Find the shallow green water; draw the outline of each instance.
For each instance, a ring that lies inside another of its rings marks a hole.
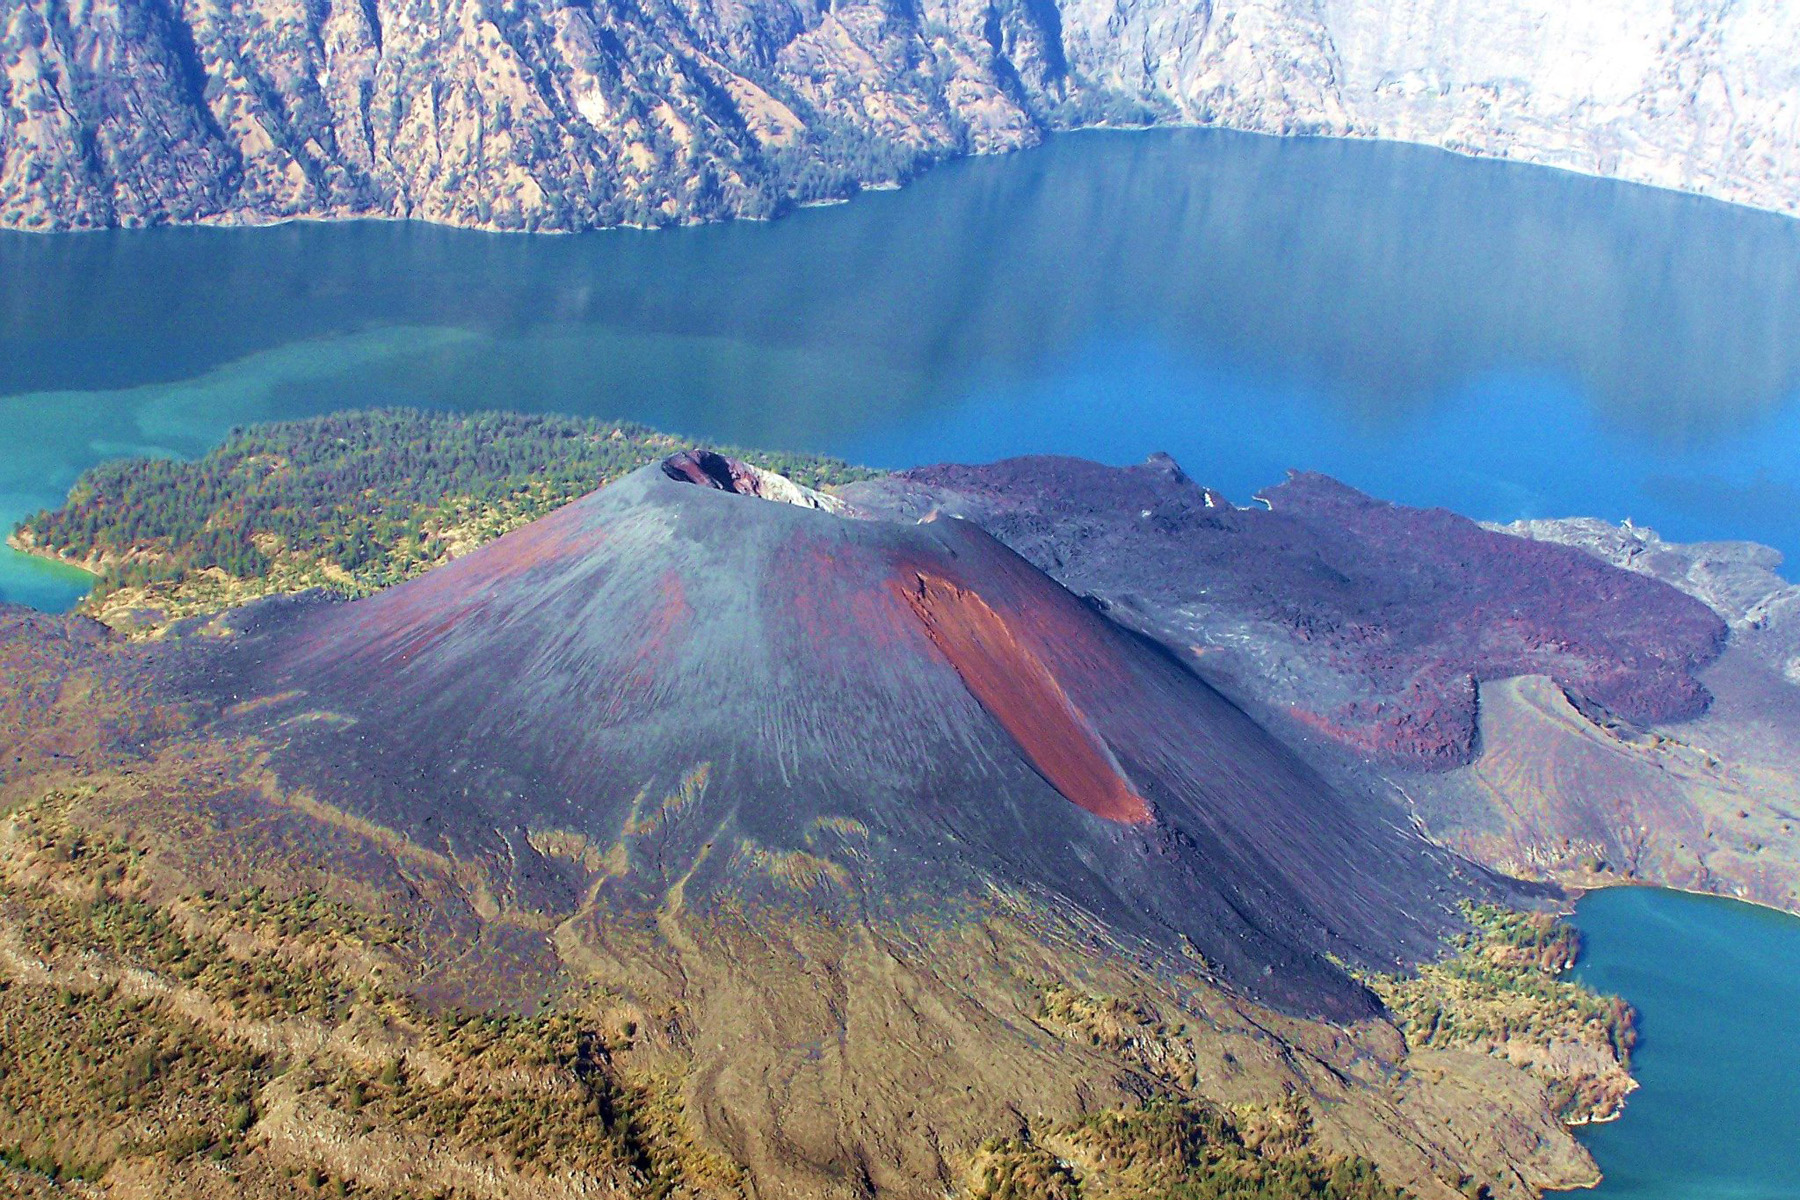
[[[1576,912],[1587,945],[1577,975],[1599,991],[1626,995],[1639,1010],[1641,1039],[1633,1069],[1641,1084],[1620,1120],[1582,1133],[1607,1178],[1594,1195],[1602,1200],[1785,1200],[1800,1196],[1800,919],[1732,901],[1653,889],[1611,889],[1586,896]]]
[[[1323,468],[1379,495],[1497,518],[1582,512],[1654,523],[1673,536],[1743,536],[1800,550],[1800,222],[1646,189],[1391,144],[1269,139],[1212,131],[1074,135],[1027,154],[947,165],[906,188],[766,223],[536,239],[381,223],[246,230],[171,229],[56,237],[0,235],[0,523],[57,501],[80,469],[112,454],[200,452],[236,423],[380,403],[560,410],[637,419],[704,437],[833,452],[882,466],[1053,450],[1129,462],[1161,448],[1241,502],[1291,467]],[[0,555],[0,596],[52,605],[74,599],[70,578]]]

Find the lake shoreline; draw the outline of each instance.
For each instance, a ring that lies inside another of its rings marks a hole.
[[[53,550],[35,545],[19,526],[15,525],[5,538],[4,543],[6,547],[20,554],[83,572],[98,579],[111,563],[104,560],[74,560],[65,557]]]
[[[0,313],[0,440],[23,451],[0,459],[0,497],[20,513],[60,502],[60,486],[97,460],[148,446],[191,457],[237,424],[382,404],[614,414],[741,445],[789,445],[885,466],[1056,451],[1122,464],[1164,449],[1225,495],[1250,496],[1301,463],[1379,496],[1506,521],[1553,512],[1635,519],[1680,542],[1744,536],[1800,557],[1799,484],[1800,304],[1800,223],[1723,204],[1397,143],[1241,134],[1214,128],[1075,133],[1012,156],[960,160],[896,190],[781,219],[664,229],[656,237],[515,238],[405,221],[300,222],[280,227],[101,231],[75,238],[0,237],[0,277],[34,282]],[[868,245],[910,246],[904,262],[869,263]],[[1069,229],[1107,227],[1108,237],[1070,241]]]
[[[617,221],[566,228],[533,228],[445,216],[435,217],[337,209],[273,215],[246,210],[211,214],[192,220],[85,226],[0,226],[0,233],[39,237],[76,236],[147,229],[269,229],[301,224],[338,225],[354,223],[411,224],[515,238],[563,238],[622,231],[655,233],[709,226],[780,221],[801,212],[850,204],[864,195],[901,190],[934,173],[971,160],[1004,158],[1038,151],[1054,141],[1093,136],[1130,135],[1159,132],[1215,133],[1288,142],[1303,141],[1363,143],[1404,147],[1465,160],[1554,173],[1800,221],[1800,203],[1778,204],[1612,173],[1593,166],[1451,144],[1351,130],[1342,132],[1291,132],[1175,118],[1144,123],[1104,123],[1043,130],[1037,142],[976,151],[949,151],[918,164],[898,178],[857,180],[843,194],[789,202],[770,213],[734,212],[711,215],[686,214],[664,222]]]

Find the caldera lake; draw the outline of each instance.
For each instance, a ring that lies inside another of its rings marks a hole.
[[[1129,463],[1161,449],[1240,504],[1293,468],[1323,470],[1375,495],[1501,521],[1530,516],[1630,517],[1676,539],[1750,539],[1800,553],[1800,222],[1673,193],[1400,145],[1187,131],[1065,135],[1030,153],[944,165],[903,189],[761,223],[549,237],[494,235],[400,223],[294,224],[264,229],[165,229],[48,236],[0,233],[0,525],[59,502],[82,469],[113,456],[200,454],[236,425],[374,405],[565,412],[638,421],[705,440],[825,452],[881,467],[1053,451]],[[1604,1200],[1800,1197],[1800,921],[1740,905],[1643,889],[1584,899],[1585,979],[1634,1001],[1643,1013],[1639,1090],[1621,1120],[1583,1134],[1607,1175]],[[67,609],[88,586],[82,571],[0,551],[0,601]]]

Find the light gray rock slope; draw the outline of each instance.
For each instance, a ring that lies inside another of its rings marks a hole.
[[[1609,175],[1788,212],[1800,208],[1800,8],[1770,0],[1086,0],[152,0],[0,0],[0,225],[44,229],[168,221],[257,222],[297,216],[403,216],[492,228],[573,228],[753,215],[897,180],[938,157],[1021,148],[1055,128],[1138,121],[1207,123],[1265,132],[1387,137]]]

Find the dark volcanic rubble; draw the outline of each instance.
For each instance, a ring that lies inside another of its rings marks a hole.
[[[897,919],[954,914],[1006,894],[1100,930],[1114,943],[1198,960],[1225,982],[1288,1009],[1353,1019],[1376,1006],[1336,963],[1385,967],[1433,955],[1461,897],[1492,890],[1491,881],[1417,836],[1384,804],[1337,790],[1164,649],[1110,621],[969,521],[869,521],[733,493],[733,476],[648,468],[424,577],[355,603],[272,602],[238,615],[239,637],[183,639],[161,661],[228,714],[225,731],[266,738],[284,783],[458,858],[503,864],[520,902],[566,903],[579,882],[540,847],[578,838],[609,866],[597,896],[617,914],[652,911],[674,891],[688,907],[758,895],[752,863],[777,863],[825,881],[814,902]]]
[[[1288,713],[1304,727],[1362,755],[1415,766],[1465,765],[1477,756],[1477,684],[1520,675],[1546,674],[1586,704],[1642,724],[1678,720],[1703,713],[1710,698],[1697,676],[1724,648],[1727,626],[1703,604],[1652,579],[1629,574],[1576,549],[1497,534],[1449,511],[1416,509],[1377,501],[1322,475],[1297,473],[1244,509],[1192,481],[1165,455],[1121,469],[1059,456],[1018,458],[983,466],[946,465],[915,469],[846,489],[851,502],[871,512],[902,519],[939,511],[970,517],[1075,592],[1091,595],[1116,618],[1169,645],[1239,698]]]

